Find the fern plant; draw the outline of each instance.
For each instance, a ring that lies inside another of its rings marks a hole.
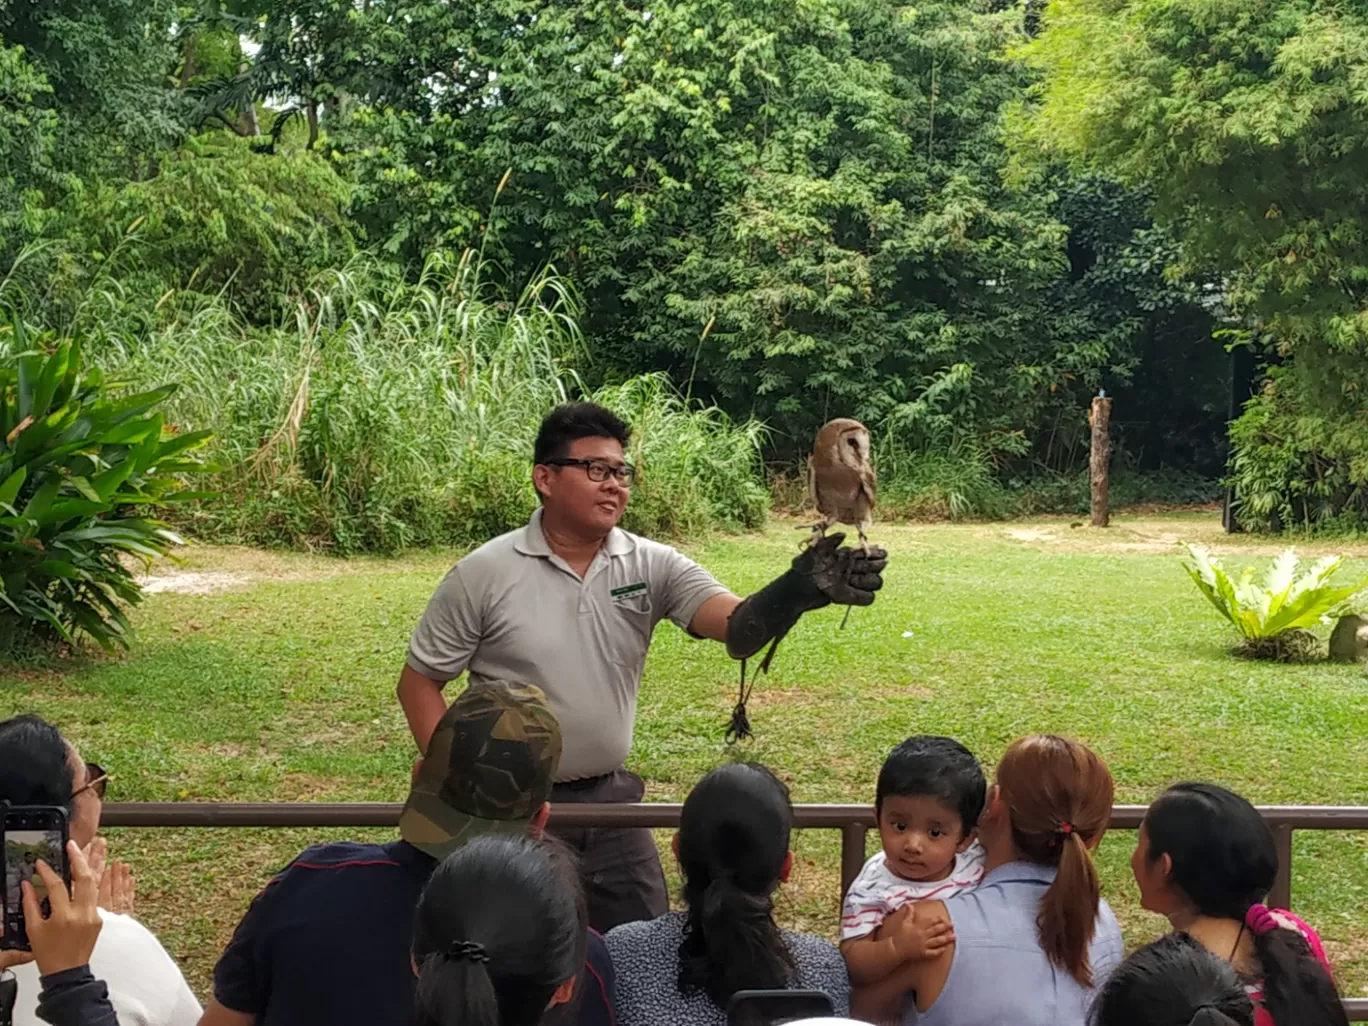
[[[124,609],[142,596],[129,563],[163,554],[180,539],[141,510],[191,497],[180,477],[201,467],[189,453],[207,439],[207,432],[177,433],[155,409],[175,390],[173,384],[131,396],[106,380],[98,369],[83,370],[78,342],[30,335],[18,318],[0,329],[0,369],[0,654],[15,654],[45,636],[73,643],[82,632],[108,650],[128,646],[132,631]]]
[[[1252,657],[1286,661],[1311,657],[1320,645],[1308,628],[1328,621],[1333,613],[1347,606],[1368,584],[1368,578],[1350,586],[1334,585],[1329,581],[1344,560],[1341,556],[1325,556],[1298,576],[1299,559],[1291,547],[1277,556],[1260,585],[1253,582],[1254,568],[1247,568],[1238,580],[1233,579],[1204,546],[1184,543],[1189,557],[1183,565],[1207,599],[1244,637],[1236,652]]]

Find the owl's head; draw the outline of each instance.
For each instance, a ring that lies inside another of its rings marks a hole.
[[[837,458],[842,464],[856,470],[870,465],[870,435],[867,429],[857,423],[853,424],[841,432],[837,446]]]

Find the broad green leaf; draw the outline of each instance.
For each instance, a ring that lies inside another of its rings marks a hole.
[[[83,579],[90,576],[68,562],[59,560],[45,560],[36,566],[36,572],[53,577],[69,579]]]
[[[42,372],[36,385],[33,400],[33,408],[39,416],[47,410],[61,382],[67,373],[69,350],[66,345],[59,345],[54,353],[46,358]]]
[[[133,461],[125,460],[91,479],[91,485],[99,499],[107,502],[134,471]]]
[[[21,466],[0,484],[0,505],[12,506],[15,502],[22,486],[27,478],[27,468]]]
[[[46,514],[40,521],[40,525],[45,526],[51,524],[56,525],[78,517],[82,518],[112,511],[113,507],[109,503],[95,502],[85,499],[73,499],[61,499],[53,503]]]
[[[96,502],[101,502],[103,501],[88,479],[83,476],[74,476],[69,479],[70,484],[85,497],[91,501]]]
[[[23,510],[22,515],[25,519],[32,521],[41,521],[61,489],[61,480],[56,477],[51,477],[41,485],[31,498]]]
[[[162,442],[156,456],[156,460],[159,466],[178,454],[201,446],[213,437],[213,431],[202,431],[185,433]]]
[[[1268,595],[1268,602],[1265,617],[1277,612],[1288,598],[1294,584],[1298,560],[1294,549],[1290,548],[1279,555],[1270,566],[1265,582],[1264,587]]]

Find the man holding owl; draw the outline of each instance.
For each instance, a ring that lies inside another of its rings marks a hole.
[[[784,574],[746,600],[731,593],[706,570],[671,547],[619,529],[636,472],[624,457],[630,429],[610,411],[587,402],[560,405],[543,420],[535,443],[533,481],[542,504],[526,526],[494,539],[462,558],[443,579],[414,632],[398,688],[399,700],[422,752],[446,709],[443,686],[466,672],[472,680],[513,680],[541,687],[561,724],[564,749],[551,802],[639,802],[645,788],[640,778],[622,768],[632,740],[640,679],[655,624],[667,617],[693,636],[724,642],[732,657],[744,660],[784,635],[804,612],[832,604],[869,605],[880,585],[887,554],[880,549],[841,547],[842,534],[817,536]],[[656,917],[668,910],[665,882],[652,838],[648,830],[597,828],[556,832],[580,852],[592,925],[602,932],[622,922]]]

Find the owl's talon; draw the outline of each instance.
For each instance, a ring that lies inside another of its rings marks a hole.
[[[829,526],[827,522],[823,521],[808,527],[805,525],[798,525],[796,529],[801,530],[806,529],[810,531],[809,536],[800,543],[800,548],[805,549],[809,548],[825,536],[826,531]]]

